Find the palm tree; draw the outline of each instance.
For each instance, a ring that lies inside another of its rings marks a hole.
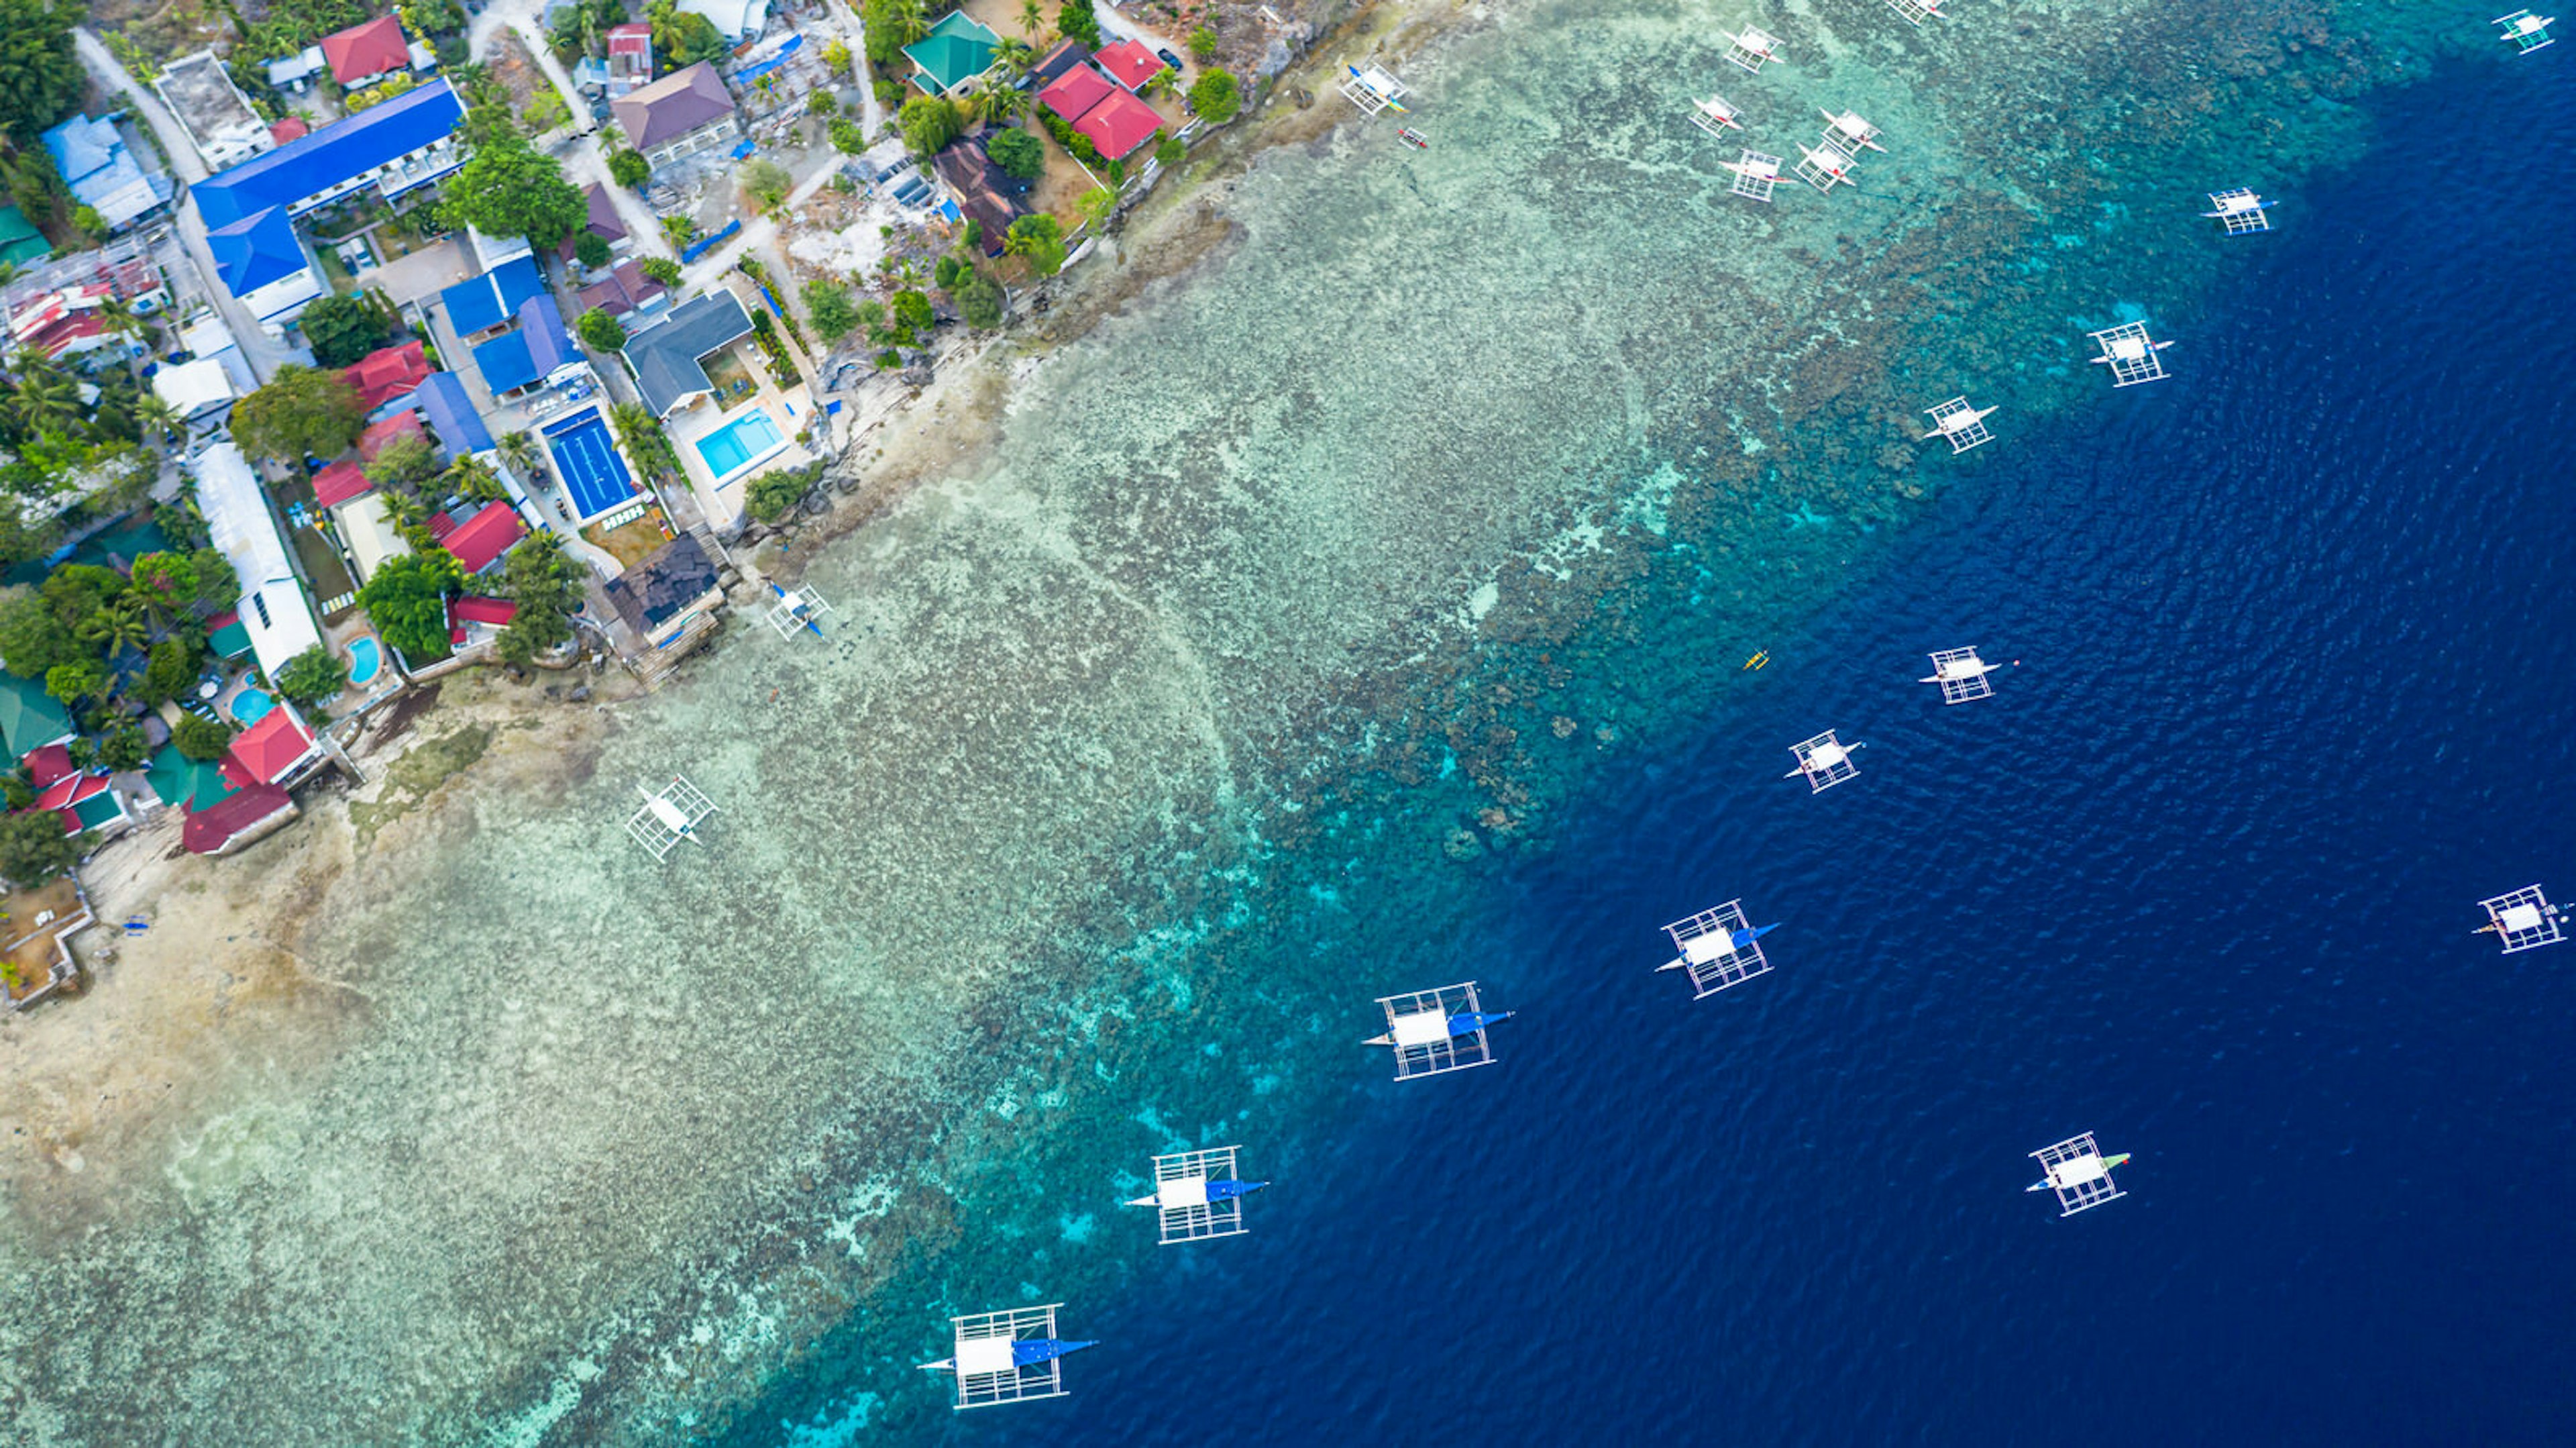
[[[156,391],[146,390],[138,395],[135,406],[139,440],[148,442],[156,436],[166,439],[183,425],[186,419],[179,409]]]
[[[999,40],[995,48],[987,74],[997,76],[1006,81],[1015,82],[1030,71],[1039,57],[1035,47],[1022,40],[1006,37]]]
[[[1046,14],[1042,0],[1023,0],[1020,13],[1020,21],[1024,32],[1033,42],[1046,26]]]
[[[1026,112],[1030,101],[1029,95],[994,72],[990,71],[978,79],[968,98],[968,107],[980,120],[997,125],[1013,122]]]
[[[139,647],[149,640],[152,627],[151,611],[147,600],[130,594],[103,608],[82,623],[74,632],[112,657],[127,647]]]
[[[515,473],[523,477],[532,477],[539,460],[539,448],[533,435],[526,430],[508,433],[499,441],[498,448],[505,464]]]
[[[107,332],[140,337],[149,331],[150,324],[134,310],[131,302],[121,297],[111,295],[102,299],[98,307],[98,315]]]
[[[928,27],[923,0],[893,0],[888,18],[898,46],[910,45],[927,35]]]
[[[389,521],[399,532],[422,525],[427,515],[426,505],[413,495],[398,490],[382,489],[378,491],[379,503]]]
[[[78,384],[67,375],[49,366],[30,366],[22,374],[15,390],[9,396],[6,404],[14,421],[27,432],[33,434],[47,431],[49,425],[59,427],[77,419],[81,413]]]
[[[497,471],[479,455],[465,454],[459,456],[447,471],[446,483],[455,491],[472,500],[485,502],[498,501],[508,496],[507,491]]]

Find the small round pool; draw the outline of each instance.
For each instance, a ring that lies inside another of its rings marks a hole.
[[[275,702],[271,696],[257,689],[245,688],[230,701],[228,709],[237,722],[245,726],[254,724],[274,710]]]
[[[373,636],[362,636],[349,645],[349,683],[354,686],[364,686],[370,683],[381,670],[382,660],[379,642]]]

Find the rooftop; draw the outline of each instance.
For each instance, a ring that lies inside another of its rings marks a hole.
[[[935,94],[944,94],[989,69],[1000,38],[993,30],[958,9],[940,18],[921,39],[903,48],[903,54],[917,66],[923,86]]]
[[[281,701],[272,710],[233,739],[228,753],[246,777],[264,784],[273,784],[314,749],[314,737],[296,715],[292,705]]]
[[[618,264],[607,277],[578,291],[578,299],[583,309],[604,311],[613,316],[622,315],[650,303],[667,292],[663,285],[644,274],[639,263],[630,259]]]
[[[427,440],[421,420],[415,411],[405,410],[387,417],[367,427],[357,439],[356,448],[362,463],[372,463],[392,442],[406,437]]]
[[[1091,140],[1104,159],[1117,160],[1129,155],[1152,138],[1164,125],[1161,116],[1142,100],[1123,91],[1114,91],[1074,122],[1074,129]]]
[[[1093,54],[1089,47],[1077,40],[1066,39],[1062,41],[1037,61],[1028,73],[1035,84],[1042,86],[1050,84],[1071,70],[1081,67]]]
[[[124,142],[111,117],[74,116],[44,133],[43,140],[75,202],[96,209],[110,230],[118,229],[173,197],[172,180],[157,170],[148,171]]]
[[[604,587],[620,615],[633,629],[648,633],[682,613],[718,586],[718,568],[692,534],[682,534]]]
[[[258,477],[235,445],[224,440],[197,456],[198,500],[213,544],[232,563],[242,591],[237,610],[261,670],[272,677],[294,656],[322,642],[320,632]]]
[[[13,674],[0,673],[0,742],[4,742],[9,758],[23,758],[45,745],[67,738],[75,731],[62,705],[45,692],[42,682],[22,679]]]
[[[406,69],[410,62],[409,49],[399,17],[387,14],[334,33],[319,42],[336,81],[345,86],[391,71]]]
[[[553,296],[540,294],[520,305],[517,328],[472,348],[473,361],[488,390],[499,397],[536,384],[568,364],[579,360]]]
[[[1069,70],[1039,93],[1039,101],[1068,121],[1075,121],[1114,92],[1116,88],[1101,74],[1087,66],[1078,66]]]
[[[268,784],[255,784],[189,814],[183,827],[183,846],[192,853],[207,854],[219,853],[231,845],[236,838],[294,806],[285,791]]]
[[[611,110],[634,147],[642,149],[659,145],[699,129],[732,113],[735,103],[712,66],[703,61],[614,100]]]
[[[1169,68],[1165,62],[1140,40],[1129,38],[1099,50],[1093,58],[1095,63],[1112,78],[1131,92],[1139,91],[1158,72]]]
[[[353,459],[341,459],[331,463],[313,475],[311,483],[318,504],[327,507],[335,507],[369,493],[374,485],[366,476],[361,465]]]
[[[456,558],[463,571],[470,575],[479,572],[508,551],[527,531],[515,510],[508,503],[490,503],[441,539],[441,546]]]
[[[533,258],[521,255],[484,274],[450,286],[440,294],[451,328],[461,340],[507,323],[529,300],[545,293],[544,283]]]
[[[204,138],[258,126],[258,120],[229,79],[223,61],[209,49],[168,62],[153,83],[194,138]]]
[[[411,392],[430,372],[422,343],[416,340],[377,350],[343,371],[358,392],[362,409],[372,411],[395,399]]]
[[[673,310],[661,323],[632,335],[624,350],[646,403],[659,415],[667,415],[691,396],[711,390],[712,384],[698,360],[752,331],[750,321],[739,299],[729,290],[719,289],[688,301]]]
[[[276,207],[287,207],[451,135],[465,111],[449,82],[441,79],[373,106],[206,179],[191,188],[209,227],[223,227]]]
[[[413,403],[426,419],[441,447],[451,461],[460,454],[489,451],[495,443],[468,394],[460,377],[450,370],[431,374],[413,393]]]

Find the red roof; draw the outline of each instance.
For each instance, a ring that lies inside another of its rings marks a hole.
[[[365,475],[361,466],[353,460],[341,459],[330,464],[314,475],[312,485],[318,503],[323,506],[335,506],[363,496],[375,486]]]
[[[274,144],[283,145],[310,134],[310,125],[301,118],[290,115],[272,123],[268,128]]]
[[[387,15],[332,34],[319,42],[336,80],[344,86],[390,71],[405,69],[410,64],[408,44],[399,17]]]
[[[344,375],[359,392],[362,408],[370,412],[415,389],[430,373],[422,343],[415,340],[375,351],[343,371]]]
[[[455,531],[457,525],[453,517],[445,511],[441,510],[430,515],[425,524],[434,541],[443,540]]]
[[[649,22],[631,22],[613,27],[606,32],[607,50],[610,55],[636,55],[649,56],[651,52],[651,26]]]
[[[208,854],[222,850],[237,836],[292,805],[292,799],[282,790],[267,784],[257,784],[232,795],[218,803],[187,815],[183,828],[183,844],[191,853]]]
[[[403,411],[369,426],[359,437],[357,447],[362,462],[372,462],[385,447],[397,438],[408,436],[428,440],[417,412]]]
[[[526,530],[514,509],[507,504],[495,503],[486,506],[440,541],[468,575],[478,572],[506,552],[525,534]]]
[[[59,778],[39,795],[33,807],[50,810],[64,810],[110,789],[110,781],[103,776],[68,774]]]
[[[31,784],[39,790],[45,790],[74,771],[65,743],[56,742],[32,751],[22,761],[27,771]]]
[[[1092,60],[1130,92],[1139,91],[1154,74],[1169,67],[1153,51],[1139,40],[1129,38],[1095,53]]]
[[[1076,120],[1108,96],[1116,93],[1116,88],[1102,75],[1086,66],[1076,66],[1040,91],[1038,100],[1069,121]]]
[[[508,625],[514,620],[518,607],[515,602],[496,598],[476,596],[464,596],[456,599],[451,606],[451,616],[456,622],[497,625]]]
[[[1090,139],[1103,157],[1112,160],[1123,158],[1150,139],[1164,124],[1162,117],[1144,102],[1125,92],[1114,92],[1074,123],[1074,130]]]
[[[314,737],[295,717],[290,709],[280,705],[232,740],[229,753],[244,773],[257,782],[272,784],[313,749]]]

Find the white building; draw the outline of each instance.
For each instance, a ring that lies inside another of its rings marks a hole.
[[[198,502],[214,545],[233,565],[242,591],[237,607],[261,671],[273,680],[286,662],[321,643],[321,633],[302,583],[293,568],[288,547],[257,474],[235,444],[227,439],[213,444],[195,459]]]

